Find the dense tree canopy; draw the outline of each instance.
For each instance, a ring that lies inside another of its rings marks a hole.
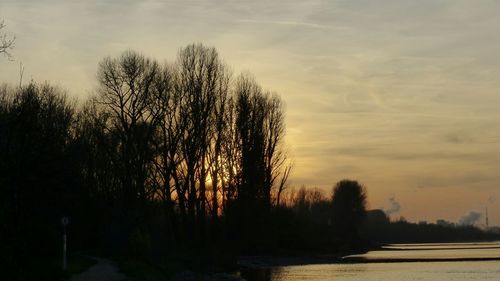
[[[356,181],[350,180],[341,180],[333,187],[332,204],[332,223],[340,233],[340,235],[346,238],[350,237],[354,239],[357,237],[357,229],[364,218],[366,211],[366,189]]]

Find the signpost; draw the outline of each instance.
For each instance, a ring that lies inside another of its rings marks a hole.
[[[69,219],[66,215],[61,218],[61,222],[63,226],[63,256],[62,267],[63,271],[66,271],[67,267],[67,240],[66,227],[69,223]]]

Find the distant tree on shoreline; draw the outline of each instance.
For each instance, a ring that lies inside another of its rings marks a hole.
[[[358,227],[362,222],[366,214],[366,199],[367,197],[365,187],[360,184],[356,181],[350,180],[341,180],[333,188],[331,205],[332,207],[332,223],[334,227],[334,231],[339,234],[342,239],[355,240],[358,238]]]

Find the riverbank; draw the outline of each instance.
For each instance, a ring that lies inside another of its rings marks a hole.
[[[248,280],[261,281],[302,280],[335,280],[344,281],[367,280],[440,280],[444,281],[469,280],[499,280],[500,266],[500,248],[493,245],[500,242],[494,242],[489,245],[482,243],[425,244],[426,249],[421,250],[422,244],[410,244],[400,245],[406,249],[394,250],[386,250],[385,247],[379,250],[371,251],[365,254],[347,256],[342,258],[314,257],[276,258],[252,257],[245,260],[247,267],[241,267],[242,276]]]
[[[314,264],[337,263],[341,263],[346,256],[355,255],[359,255],[367,253],[367,252],[381,249],[381,246],[372,246],[372,247],[361,249],[328,254],[320,253],[301,253],[299,252],[291,254],[275,255],[263,255],[241,256],[238,257],[237,262],[238,267],[259,268],[298,265]]]

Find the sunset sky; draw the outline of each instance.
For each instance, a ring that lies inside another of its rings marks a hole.
[[[115,56],[130,48],[161,61],[173,61],[179,48],[193,42],[214,46],[235,72],[250,71],[264,87],[280,94],[287,104],[287,147],[295,165],[290,184],[296,187],[303,185],[330,190],[333,184],[343,178],[356,179],[367,186],[370,208],[390,208],[391,201],[402,207],[392,218],[403,216],[412,221],[444,219],[457,222],[467,212],[489,210],[490,224],[500,225],[500,1],[438,0],[404,1],[400,0],[290,1],[237,1],[233,0],[199,1],[184,0],[170,1],[100,0],[81,1],[59,0],[1,0],[0,16],[7,26],[4,30],[16,37],[13,61],[0,58],[0,82],[19,83],[19,63],[24,65],[24,80],[49,81],[68,90],[69,94],[83,100],[95,90],[97,65],[104,56]]]

